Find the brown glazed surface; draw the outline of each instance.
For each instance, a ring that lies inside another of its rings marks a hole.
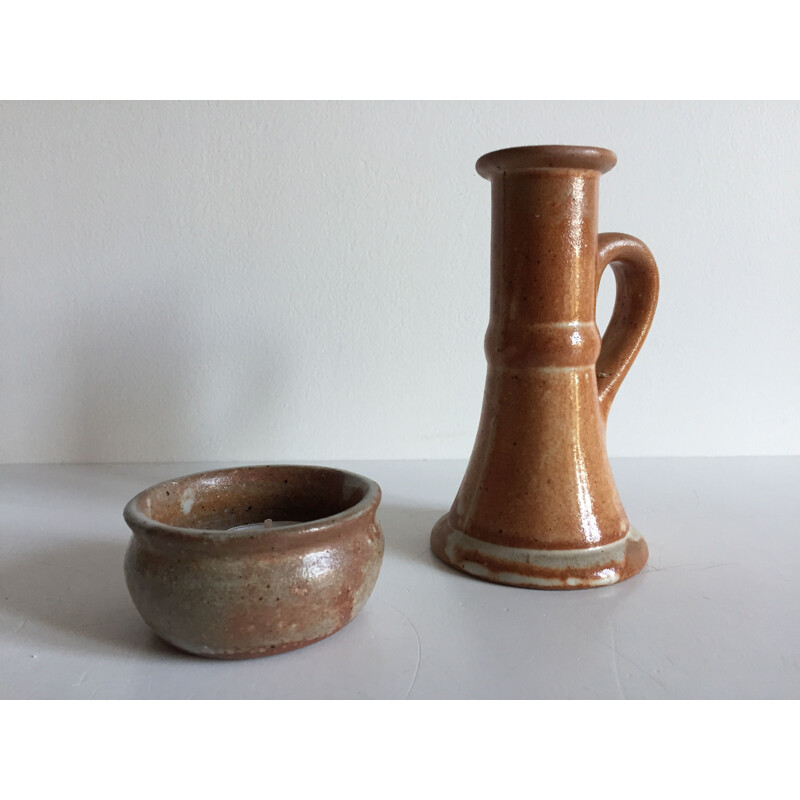
[[[131,499],[123,514],[133,534],[125,559],[125,575],[131,597],[145,621],[161,638],[190,653],[216,658],[243,658],[274,654],[302,647],[330,635],[351,621],[365,604],[377,580],[384,548],[383,536],[375,517],[381,494],[378,485],[367,478],[339,470],[304,466],[253,466],[201,473],[158,484]],[[285,527],[231,531],[232,527],[263,522],[268,519],[297,521]]]
[[[471,459],[451,510],[432,530],[431,545],[437,556],[452,566],[489,581],[536,588],[583,588],[617,582],[637,573],[647,561],[647,545],[630,525],[617,493],[606,452],[606,420],[611,402],[641,346],[652,321],[658,294],[658,273],[653,257],[643,242],[623,234],[597,233],[599,177],[617,163],[614,153],[599,148],[547,146],[514,148],[487,154],[477,161],[476,170],[492,184],[491,309],[484,347],[488,365],[482,413]],[[611,264],[617,280],[617,297],[612,317],[602,340],[595,321],[596,297],[602,271]]]

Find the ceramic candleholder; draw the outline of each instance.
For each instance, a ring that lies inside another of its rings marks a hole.
[[[132,498],[123,515],[133,533],[125,560],[125,576],[133,602],[147,624],[163,639],[189,653],[216,658],[245,658],[274,654],[302,647],[333,634],[353,619],[365,604],[377,580],[384,548],[383,536],[375,515],[381,496],[379,485],[364,477],[335,469],[306,466],[253,466],[199,473],[160,483]]]
[[[606,450],[606,422],[615,395],[645,340],[656,308],[659,278],[654,256],[639,239],[620,233],[598,233],[599,177],[613,167],[617,158],[611,151],[596,147],[541,146],[515,148],[488,153],[477,161],[477,172],[491,182],[492,218],[490,321],[485,339],[487,373],[480,424],[467,470],[449,513],[435,525],[430,541],[434,552],[444,562],[477,578],[515,586],[550,589],[579,589],[616,583],[638,573],[647,562],[648,546],[628,520],[615,486]],[[596,293],[604,270],[611,266],[617,281],[616,304],[602,338],[595,320]]]

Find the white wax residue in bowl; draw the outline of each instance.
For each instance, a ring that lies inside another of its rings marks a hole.
[[[268,519],[263,522],[253,523],[231,527],[228,531],[260,531],[266,528],[272,529],[298,524],[298,521],[286,520],[276,520]]]

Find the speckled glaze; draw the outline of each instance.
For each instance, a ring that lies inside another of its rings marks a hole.
[[[597,234],[599,176],[613,167],[617,157],[608,150],[590,147],[545,146],[516,148],[489,153],[478,160],[476,170],[492,183],[491,308],[485,347],[488,367],[482,414],[472,456],[450,512],[437,523],[431,535],[432,549],[442,561],[475,577],[515,586],[555,589],[587,588],[619,582],[639,572],[647,561],[648,549],[642,537],[631,527],[617,493],[606,451],[606,421],[613,398],[645,339],[654,314],[658,292],[658,272],[652,254],[640,240],[618,233]],[[617,295],[612,317],[602,340],[594,316],[600,276],[609,264],[616,276]]]
[[[158,484],[137,495],[127,504],[123,515],[133,534],[125,559],[125,576],[132,599],[147,624],[162,638],[181,649],[204,657],[243,658],[274,654],[306,646],[336,632],[354,618],[366,602],[377,580],[385,544],[376,516],[381,494],[378,485],[367,478],[339,470],[305,466],[254,466],[199,473]],[[235,527],[269,520],[300,520],[284,527],[231,531]]]

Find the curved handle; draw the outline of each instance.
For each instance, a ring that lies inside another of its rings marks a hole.
[[[597,385],[602,415],[607,418],[612,401],[641,347],[651,326],[657,302],[659,286],[659,275],[654,257],[646,245],[637,238],[619,233],[603,233],[598,236],[598,254],[597,289],[606,266],[611,265],[615,275],[617,288],[615,305],[607,329],[603,335],[601,349],[596,365]]]

